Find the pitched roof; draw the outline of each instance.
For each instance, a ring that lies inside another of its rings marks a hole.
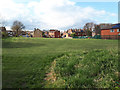
[[[120,29],[120,23],[116,24],[107,25],[101,28],[102,30],[109,29]]]
[[[49,32],[61,32],[58,30],[51,30],[53,29],[49,30]]]
[[[43,32],[39,29],[35,29],[34,32],[36,31],[40,31]],[[28,30],[28,32],[29,32],[29,31]]]
[[[113,24],[109,25],[106,25],[100,28],[103,30],[106,29],[110,29],[115,25]]]
[[[120,23],[117,24],[112,27],[112,29],[120,29]]]
[[[57,31],[55,30],[48,30],[51,31]]]
[[[74,31],[77,32],[84,32],[84,30],[79,30],[81,31]]]

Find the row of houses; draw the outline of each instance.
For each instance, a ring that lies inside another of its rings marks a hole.
[[[65,38],[70,38],[74,36],[78,37],[87,36],[88,36],[87,33],[87,31],[83,29],[68,29],[67,31],[61,32],[59,30],[55,30],[53,29],[46,31],[48,30],[43,30],[43,31],[37,28],[35,28],[34,31],[21,31],[19,32],[19,36],[28,37],[39,37],[54,38],[62,38],[60,37]],[[96,30],[91,31],[90,33],[92,34],[89,34],[93,37],[96,35],[101,35],[101,38],[104,39],[120,39],[120,23],[116,24],[104,24],[100,27],[100,31]],[[9,36],[15,36],[16,34],[16,32],[14,31],[8,30],[7,31],[5,27],[0,27],[0,30],[5,34],[1,34],[4,36],[6,34]]]
[[[60,38],[61,36],[61,34],[59,30],[48,30],[50,31],[43,30],[43,31],[37,28],[37,30],[35,27],[34,31],[20,31],[18,32],[19,36],[28,37],[45,37],[49,38],[47,37],[52,38]],[[16,36],[16,32],[11,30],[6,30],[6,28],[4,27],[0,27],[0,30],[2,33],[3,38],[5,35],[10,36]]]
[[[86,34],[85,30],[79,29],[68,29],[68,30],[62,33],[62,37],[68,38],[73,36],[71,35],[74,34],[74,36],[79,36],[77,37],[82,36],[86,36]]]
[[[60,38],[61,36],[61,34],[59,30],[48,30],[50,31],[45,30],[41,31],[42,30],[38,29],[35,28],[33,32],[30,32],[30,34],[34,37],[40,37],[53,38]]]

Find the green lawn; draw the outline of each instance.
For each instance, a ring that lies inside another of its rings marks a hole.
[[[2,59],[3,81],[3,88],[44,88],[59,87],[68,88],[83,87],[81,88],[90,87],[111,87],[117,85],[113,82],[117,81],[117,74],[116,76],[117,70],[118,48],[118,40],[112,40],[80,39],[58,39],[52,38],[54,39],[48,38],[19,38],[13,37],[15,38],[3,38],[2,41]],[[50,79],[44,80],[49,77],[47,74],[51,73],[51,72],[56,75],[52,79],[50,75]],[[98,80],[102,78],[101,82]],[[52,70],[49,68],[53,67],[53,69]],[[55,78],[55,81],[52,80]]]

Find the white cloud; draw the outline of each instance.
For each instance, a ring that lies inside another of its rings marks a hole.
[[[111,16],[115,16],[116,18],[117,14],[113,13],[111,13]]]
[[[110,14],[110,13],[103,10],[95,10],[94,8],[90,7],[85,7],[85,8],[78,6],[75,5],[75,2],[68,0],[40,0],[39,2],[35,1],[32,1],[26,4],[22,3],[16,3],[12,0],[1,0],[0,7],[0,14],[5,17],[6,21],[8,21],[8,23],[12,23],[15,20],[19,20],[23,22],[26,26],[26,28],[32,29],[36,27],[42,29],[51,29],[49,28],[56,29],[62,29],[75,28],[79,28],[87,22],[93,21],[94,22],[99,22],[98,18],[104,20],[105,17],[113,17],[118,16],[114,13]]]
[[[6,25],[6,30],[11,30],[11,27],[7,26]]]

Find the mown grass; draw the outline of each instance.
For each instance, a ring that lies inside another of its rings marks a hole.
[[[73,87],[103,87],[111,87],[115,86],[113,82],[111,82],[117,80],[115,72],[117,73],[117,64],[118,52],[117,54],[118,46],[118,40],[105,40],[85,39],[65,39],[35,38],[19,38],[15,37],[13,38],[3,38],[2,41],[2,56],[3,84],[3,88],[34,88],[55,87],[64,87],[62,88],[68,87],[72,88]],[[45,80],[46,76],[46,73],[49,73],[49,68],[51,67],[51,63],[55,60],[56,60],[56,65],[54,69],[53,68],[54,72],[57,76],[56,75],[56,79],[53,84],[49,81]],[[109,75],[107,76],[104,75]],[[98,80],[100,79],[101,81]]]

